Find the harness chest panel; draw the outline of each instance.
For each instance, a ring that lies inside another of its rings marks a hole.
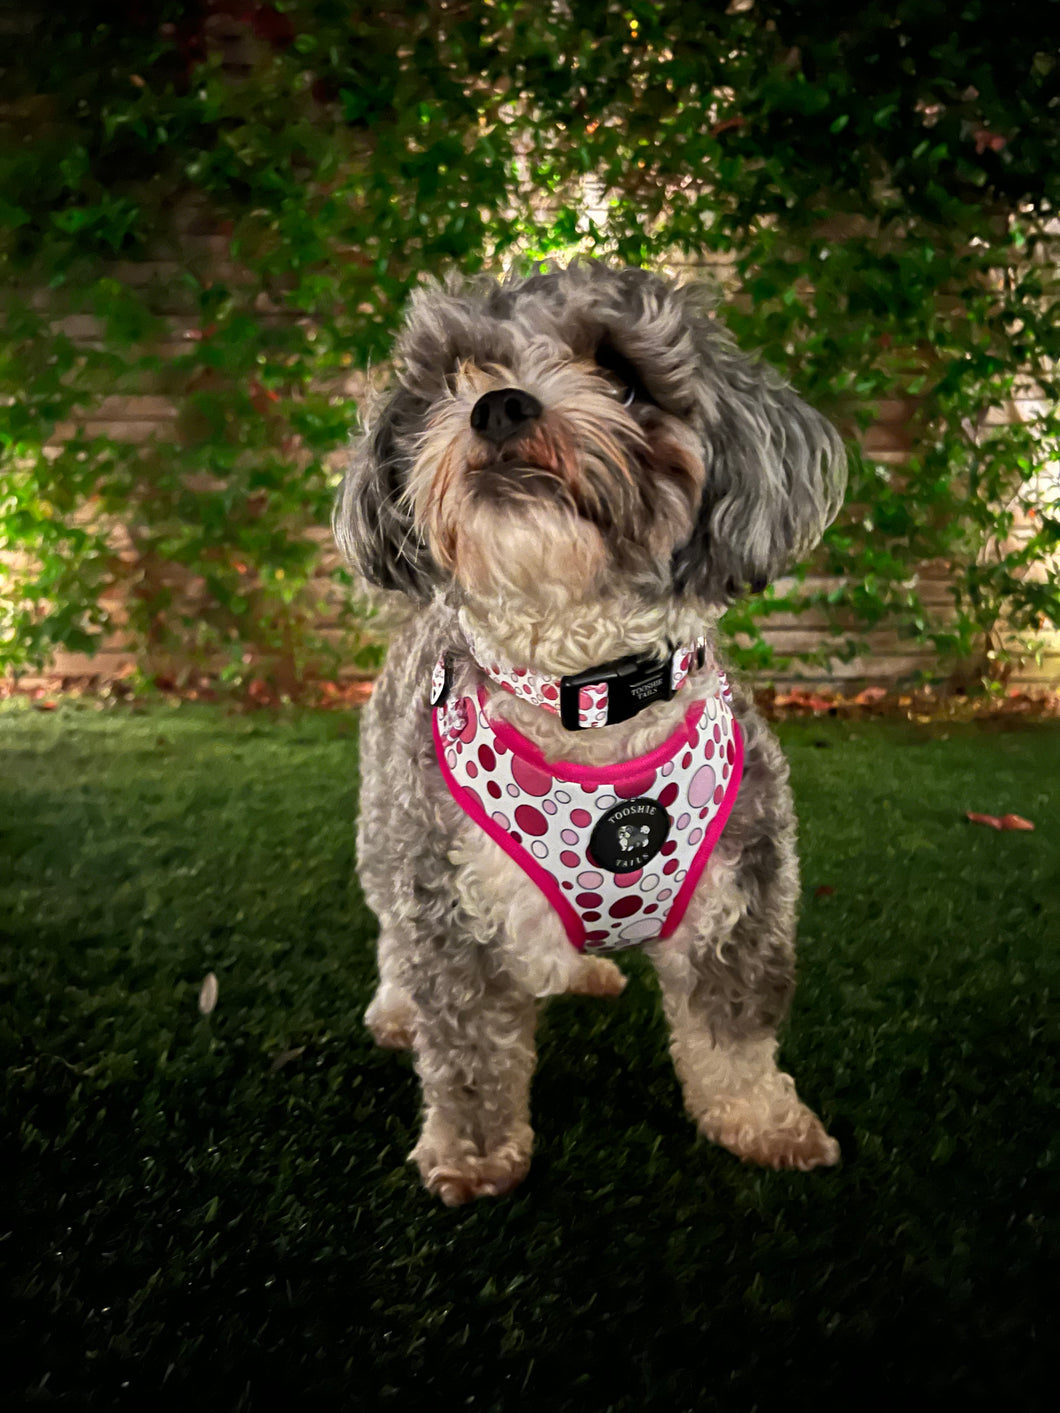
[[[693,702],[674,735],[653,751],[620,764],[601,767],[546,761],[537,747],[508,723],[487,718],[485,690],[480,688],[477,698],[464,697],[434,706],[433,729],[438,766],[455,801],[530,877],[560,916],[570,941],[578,950],[612,951],[673,934],[732,809],[742,774],[743,754],[740,730],[724,691]]]

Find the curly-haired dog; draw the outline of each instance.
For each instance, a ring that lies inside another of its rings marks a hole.
[[[642,271],[584,263],[523,279],[420,291],[399,342],[399,383],[353,460],[335,511],[336,540],[363,579],[412,602],[364,716],[359,864],[365,895],[380,921],[380,985],[366,1018],[379,1044],[412,1048],[424,1093],[425,1125],[412,1155],[428,1188],[450,1204],[510,1190],[527,1174],[532,1146],[529,1106],[537,1001],[559,993],[617,995],[625,980],[602,952],[640,944],[656,966],[686,1105],[702,1132],[744,1159],[783,1168],[835,1163],[839,1148],[776,1065],[776,1028],[790,1003],[798,878],[793,805],[782,752],[741,689],[730,691],[713,652],[713,625],[724,606],[747,586],[761,588],[814,545],[840,505],[846,467],[838,435],[774,374],[740,354],[698,290]]]

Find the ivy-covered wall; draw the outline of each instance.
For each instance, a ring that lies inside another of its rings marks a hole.
[[[421,273],[587,249],[633,262],[708,265],[723,274],[725,317],[744,346],[757,347],[850,433],[854,470],[848,506],[806,577],[738,606],[729,617],[745,665],[783,671],[787,648],[820,660],[875,642],[876,664],[1003,675],[1045,642],[1059,621],[1056,359],[1060,353],[1054,225],[1060,189],[1060,85],[1052,46],[1060,4],[1045,0],[1030,14],[967,0],[959,12],[932,0],[851,8],[822,0],[734,5],[421,3],[382,12],[331,0],[143,6],[81,1],[5,14],[0,56],[0,549],[5,568],[0,661],[17,671],[119,639],[150,667],[223,663],[229,676],[268,669],[282,685],[372,654],[321,551],[333,483],[368,367],[383,361],[405,296]],[[819,624],[835,633],[820,652]]]

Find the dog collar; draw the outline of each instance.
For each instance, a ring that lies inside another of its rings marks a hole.
[[[671,700],[685,684],[693,667],[702,667],[707,657],[705,637],[663,651],[629,655],[558,678],[539,673],[530,668],[513,666],[502,655],[468,634],[468,645],[473,659],[487,676],[512,695],[559,716],[565,729],[573,731],[622,723],[656,702]],[[439,705],[448,686],[445,664],[436,667],[430,705]],[[724,691],[728,692],[728,684],[719,672]]]

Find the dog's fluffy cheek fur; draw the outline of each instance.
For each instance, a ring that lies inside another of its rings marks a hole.
[[[677,546],[686,542],[692,533],[702,492],[705,472],[701,453],[695,433],[671,420],[663,436],[658,437],[656,461],[652,476],[653,524],[648,540],[649,548],[660,561],[669,560]]]
[[[564,508],[528,503],[511,508],[465,501],[460,521],[450,524],[446,538],[451,543],[454,578],[473,596],[482,598],[517,597],[543,609],[559,610],[589,598],[602,583],[608,558],[598,529]]]

